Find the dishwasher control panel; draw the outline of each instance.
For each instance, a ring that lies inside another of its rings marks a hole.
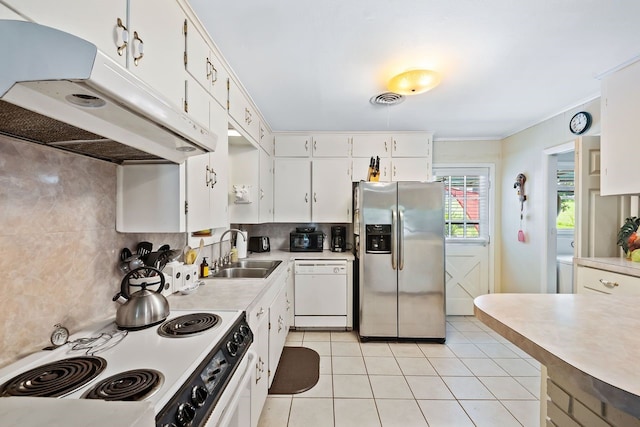
[[[315,275],[334,274],[338,274],[347,275],[347,261],[295,261],[295,275],[311,274]]]

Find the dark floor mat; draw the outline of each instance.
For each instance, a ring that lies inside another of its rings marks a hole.
[[[320,357],[317,352],[311,349],[303,347],[289,347],[285,346],[273,381],[268,394],[294,394],[301,393],[310,389],[318,383]]]

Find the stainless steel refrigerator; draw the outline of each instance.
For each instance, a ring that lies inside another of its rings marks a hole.
[[[363,340],[390,338],[428,339],[440,342],[445,342],[445,278],[444,263],[445,257],[444,234],[444,185],[440,182],[363,182],[357,185],[354,195],[354,230],[356,234],[359,275],[358,295],[359,301],[359,334]]]

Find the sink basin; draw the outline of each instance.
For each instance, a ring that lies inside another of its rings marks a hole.
[[[265,278],[272,272],[268,269],[262,268],[247,268],[229,267],[227,268],[223,268],[213,275],[213,277],[218,278],[258,278],[260,279]]]
[[[241,260],[230,264],[229,267],[236,268],[256,268],[275,269],[282,261],[276,260],[272,261],[268,260]]]
[[[213,274],[213,278],[242,278],[263,279],[268,277],[277,267],[282,262],[279,260],[275,260],[271,261],[267,260],[242,260],[230,264],[221,268],[217,273]]]

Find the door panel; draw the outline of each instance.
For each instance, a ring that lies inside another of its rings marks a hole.
[[[399,237],[398,286],[398,328],[400,337],[445,338],[444,263],[444,223],[443,206],[444,188],[441,182],[429,184],[410,182],[400,182],[398,186],[398,233]]]
[[[473,315],[473,301],[475,297],[488,293],[489,286],[488,277],[488,245],[481,245],[449,244],[447,248],[446,259],[446,315]]]
[[[360,335],[374,337],[397,337],[397,326],[397,271],[392,265],[392,254],[384,254],[366,253],[366,233],[361,232],[361,241],[359,253],[360,263],[360,283],[359,287],[360,305]],[[392,211],[397,203],[397,183],[360,183],[360,223],[363,231],[367,224],[392,224]]]

